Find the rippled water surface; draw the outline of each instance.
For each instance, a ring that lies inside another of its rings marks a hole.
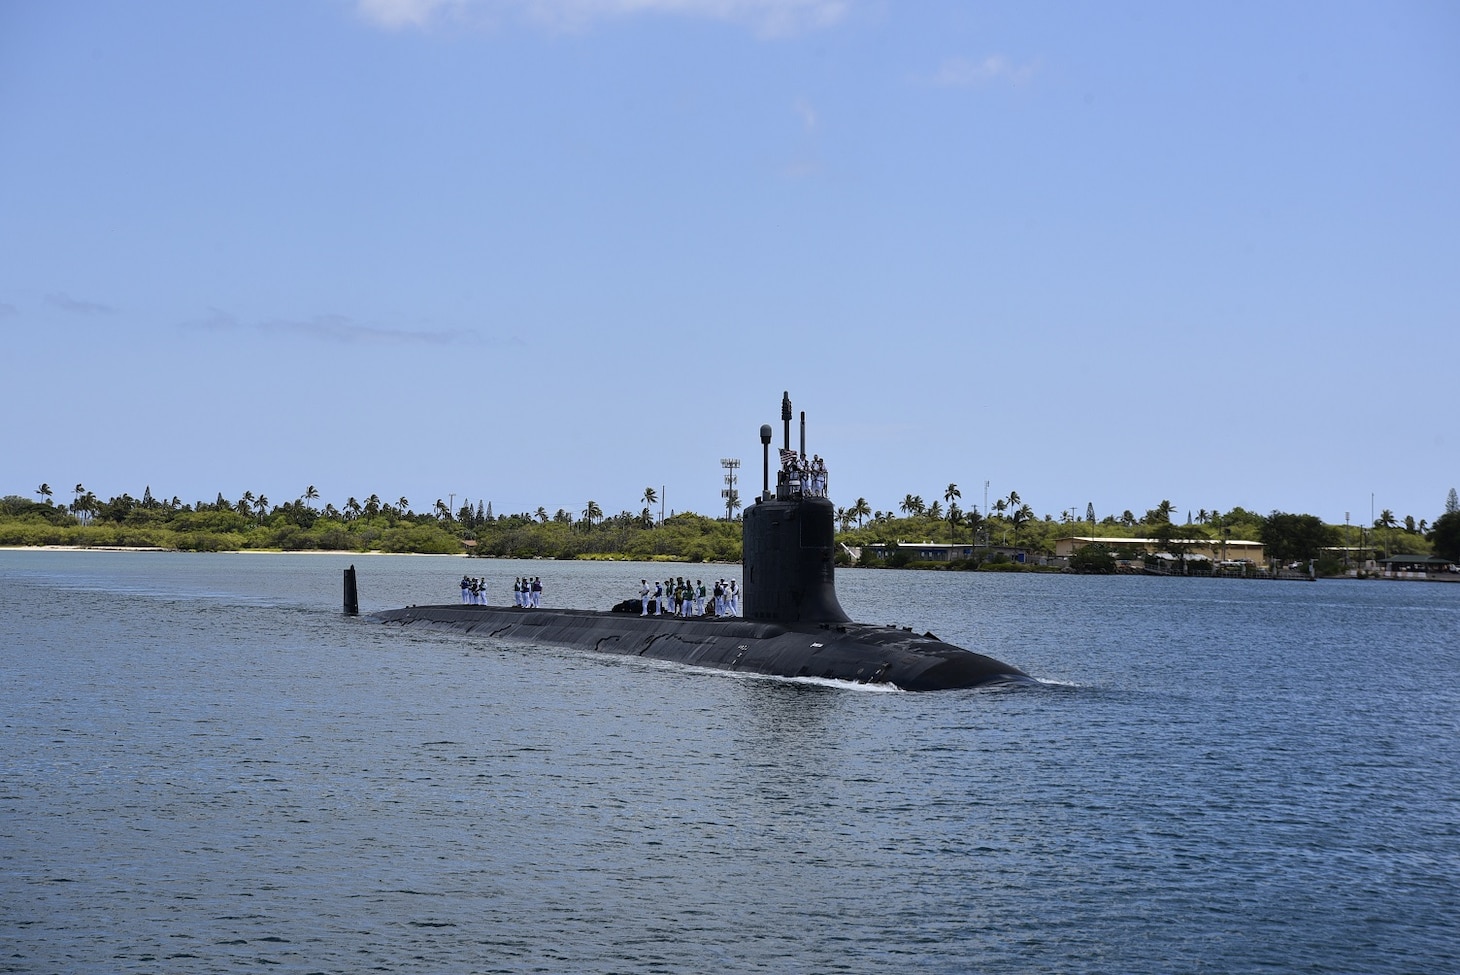
[[[1039,687],[919,695],[749,678],[549,648],[509,647],[455,634],[409,632],[339,615],[344,557],[0,551],[0,971],[27,972],[965,972],[1453,972],[1460,969],[1460,585],[1353,582],[1306,583],[839,571],[842,605],[858,620],[910,626],[1016,664],[1049,683]],[[636,592],[639,577],[687,567],[383,557],[357,558],[363,610],[453,600],[462,570],[485,576],[502,596],[516,573],[543,576],[546,606],[605,607]]]

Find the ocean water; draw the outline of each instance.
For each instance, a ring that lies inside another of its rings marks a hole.
[[[1453,973],[1460,964],[1460,585],[1380,582],[1284,582],[839,571],[837,588],[854,619],[911,626],[1021,666],[1043,685],[923,695],[728,675],[629,659],[390,628],[339,614],[342,556],[2,551],[0,568],[0,972],[1252,972]],[[454,600],[462,571],[487,577],[501,603],[515,574],[542,575],[547,606],[603,607],[635,593],[640,576],[739,572],[737,567],[505,562],[357,556],[363,610]]]

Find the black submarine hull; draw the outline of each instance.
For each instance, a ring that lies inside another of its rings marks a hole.
[[[815,678],[894,687],[906,691],[944,690],[1030,680],[1020,669],[935,638],[892,627],[848,622],[812,623],[761,622],[737,617],[682,618],[584,610],[502,608],[449,604],[409,607],[372,614],[374,619],[389,624],[448,628],[508,642],[561,647],[653,659],[734,672],[793,678]]]

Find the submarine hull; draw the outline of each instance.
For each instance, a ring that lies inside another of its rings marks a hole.
[[[641,657],[736,672],[795,678],[815,678],[892,686],[907,692],[967,688],[993,683],[1030,680],[1020,669],[927,635],[919,635],[893,627],[847,622],[768,622],[738,618],[682,618],[584,610],[502,608],[449,604],[407,607],[373,614],[374,619],[389,624],[448,628],[510,642],[570,648]]]

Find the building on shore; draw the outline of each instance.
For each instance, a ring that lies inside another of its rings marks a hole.
[[[1160,539],[1129,537],[1071,536],[1055,540],[1055,553],[1057,558],[1068,558],[1088,545],[1099,544],[1111,550],[1133,549],[1149,555],[1168,550],[1168,546],[1181,546],[1187,558],[1204,559],[1215,564],[1244,560],[1260,565],[1265,561],[1265,549],[1262,542],[1236,539],[1184,539],[1174,538],[1167,542]]]
[[[1021,563],[1035,558],[1024,549],[1008,546],[976,546],[966,543],[950,544],[929,542],[872,543],[859,547],[842,546],[853,560],[860,560],[864,551],[871,553],[872,557],[885,560],[897,554],[906,554],[908,561],[929,562],[948,562],[973,559],[977,556],[1005,555],[1009,560]]]
[[[1460,581],[1460,569],[1449,560],[1434,556],[1414,555],[1396,555],[1370,563],[1381,578],[1392,579]]]

